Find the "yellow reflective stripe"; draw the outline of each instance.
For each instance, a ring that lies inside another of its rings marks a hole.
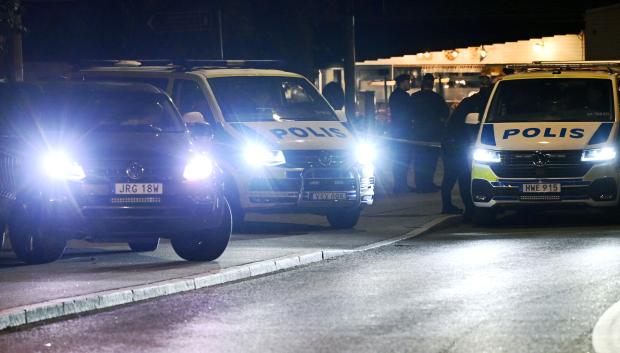
[[[498,178],[491,169],[488,165],[481,164],[477,163],[473,163],[472,172],[472,179],[482,179],[490,182],[494,182],[499,180]]]
[[[615,162],[606,164],[599,165],[592,167],[588,173],[584,176],[583,181],[592,181],[603,178],[611,177],[617,180],[618,172],[615,166]]]

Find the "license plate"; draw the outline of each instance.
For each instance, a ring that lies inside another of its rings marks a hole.
[[[540,183],[536,184],[523,184],[522,189],[523,193],[560,193],[561,191],[561,184],[543,183]]]
[[[115,195],[156,195],[163,194],[163,183],[115,183]]]
[[[346,193],[336,192],[314,192],[309,194],[309,199],[313,201],[320,201],[339,200],[345,200],[346,198]]]

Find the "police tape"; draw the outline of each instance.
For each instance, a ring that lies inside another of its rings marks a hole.
[[[414,140],[405,139],[383,136],[376,136],[377,138],[387,142],[395,142],[400,143],[417,146],[421,146],[437,148],[441,148],[441,143],[439,142],[433,142]]]

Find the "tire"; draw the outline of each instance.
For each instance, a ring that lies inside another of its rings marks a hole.
[[[231,205],[230,205],[232,217],[232,230],[235,232],[240,232],[243,230],[245,223],[244,218],[245,220],[245,210],[242,209],[238,202],[237,202]]]
[[[67,241],[62,235],[57,232],[42,229],[37,219],[38,218],[27,206],[23,205],[17,208],[9,224],[9,237],[13,250],[19,259],[29,264],[41,264],[53,262],[61,258],[66,247]]]
[[[159,238],[154,238],[156,239],[146,239],[142,241],[129,242],[128,244],[131,250],[135,252],[151,252],[156,250],[159,244]]]
[[[243,229],[245,216],[245,210],[241,207],[240,195],[237,187],[234,180],[231,176],[227,176],[224,183],[224,190],[225,196],[228,201],[229,205],[232,215],[232,230],[235,232],[239,232]]]
[[[356,208],[358,209],[342,211],[344,210],[336,211],[327,214],[327,219],[332,228],[339,229],[347,229],[354,228],[358,222],[361,215],[361,208]]]
[[[497,213],[495,209],[491,208],[485,208],[475,207],[473,215],[473,221],[475,225],[482,226],[486,226],[495,225],[497,217]]]
[[[224,201],[225,207],[223,214],[223,218],[220,225],[215,229],[199,231],[179,235],[171,239],[171,244],[177,255],[186,260],[191,261],[212,261],[218,258],[223,253],[227,246],[232,232],[232,216],[230,207],[227,201]]]

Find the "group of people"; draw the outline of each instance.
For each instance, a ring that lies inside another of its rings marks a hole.
[[[451,114],[449,107],[441,95],[433,91],[435,80],[433,74],[424,74],[420,91],[411,95],[407,92],[411,89],[411,77],[407,74],[396,77],[396,87],[389,99],[391,119],[390,132],[393,142],[392,159],[395,193],[416,192],[425,193],[441,191],[442,197],[442,212],[449,214],[464,213],[466,219],[472,216],[473,205],[470,194],[470,150],[479,126],[465,123],[468,113],[479,113],[481,117],[489,97],[492,82],[488,76],[480,76],[480,91],[473,95],[462,100]],[[451,192],[458,180],[462,200],[465,206],[464,211],[452,204]],[[438,186],[433,181],[440,154],[444,165],[442,185]],[[407,179],[409,166],[412,158],[416,188],[410,188]]]

